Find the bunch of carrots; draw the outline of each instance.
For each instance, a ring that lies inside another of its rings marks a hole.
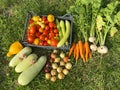
[[[92,54],[90,50],[89,44],[86,40],[86,42],[82,42],[82,40],[80,40],[76,43],[74,43],[72,44],[68,54],[69,57],[73,54],[74,57],[77,62],[80,57],[82,59],[84,63],[87,62],[88,62],[89,57],[92,58]]]

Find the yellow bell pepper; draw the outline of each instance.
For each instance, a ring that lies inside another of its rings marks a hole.
[[[18,41],[15,41],[15,42],[11,44],[9,48],[9,52],[7,53],[7,57],[9,57],[13,55],[18,53],[22,48],[23,50],[23,48],[22,44]]]

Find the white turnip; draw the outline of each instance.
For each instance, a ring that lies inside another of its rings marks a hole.
[[[92,36],[90,37],[89,38],[89,42],[94,43],[96,39],[96,38]]]
[[[97,49],[97,51],[101,54],[106,54],[108,52],[108,48],[105,46],[99,46]]]
[[[90,48],[92,51],[96,51],[97,50],[97,46],[95,44],[91,44],[90,47]]]

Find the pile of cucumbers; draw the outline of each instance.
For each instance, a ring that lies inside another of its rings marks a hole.
[[[44,66],[47,60],[47,56],[40,56],[38,59],[38,56],[34,53],[32,53],[32,49],[29,47],[24,47],[20,52],[13,57],[9,63],[9,66],[15,68],[15,72],[17,73],[21,73],[20,74],[18,78],[18,83],[21,85],[26,85],[30,83],[38,74]]]

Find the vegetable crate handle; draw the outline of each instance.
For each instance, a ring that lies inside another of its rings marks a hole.
[[[61,17],[65,18],[69,18],[71,21],[72,19],[73,18],[71,14],[66,14]]]

